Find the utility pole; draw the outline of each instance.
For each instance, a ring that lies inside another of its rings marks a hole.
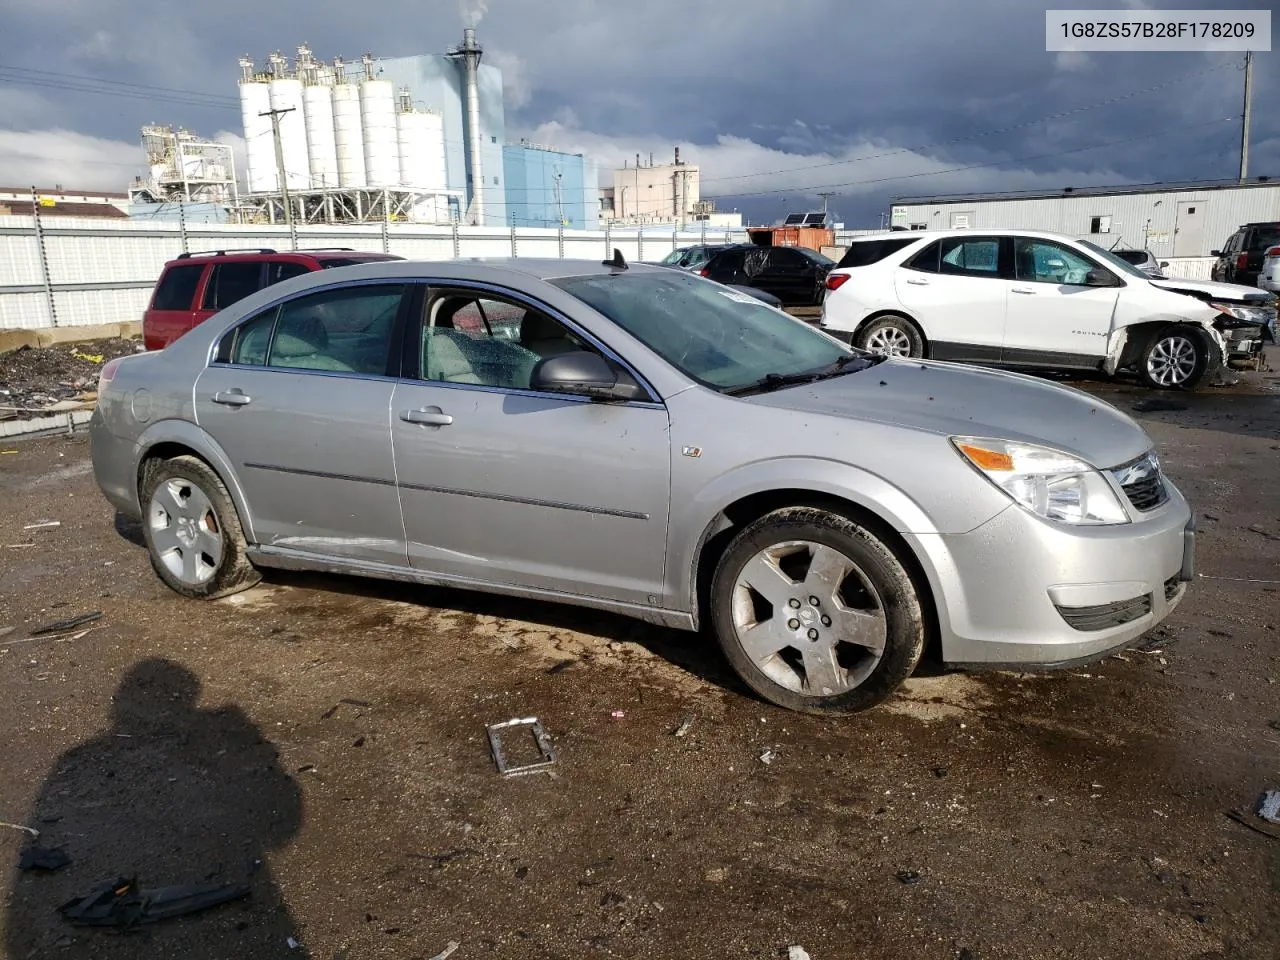
[[[829,198],[835,196],[835,192],[819,192],[818,196],[822,198],[823,202],[823,209],[824,219],[828,211],[828,202]]]
[[[1248,174],[1248,158],[1251,115],[1251,95],[1253,60],[1253,51],[1247,51],[1245,61],[1244,100],[1240,162],[1240,181],[1246,181]]]
[[[288,189],[284,164],[280,124],[280,116],[286,113],[294,111],[297,108],[272,109],[258,114],[270,117],[272,125],[279,186],[282,193],[282,200],[286,221],[292,237],[294,228],[293,213]]]

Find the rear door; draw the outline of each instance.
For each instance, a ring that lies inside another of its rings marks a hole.
[[[264,284],[264,274],[267,266],[265,262],[256,259],[251,261],[239,260],[226,260],[216,261],[211,265],[196,318],[196,323],[201,322],[221,310],[258,291]]]
[[[787,305],[811,305],[817,300],[818,290],[815,279],[815,263],[796,250],[786,247],[775,247],[768,250],[766,265],[764,270],[750,285],[774,294]]]
[[[220,340],[213,362],[196,381],[195,394],[196,421],[220,444],[232,462],[248,503],[257,542],[264,547],[404,567],[406,558],[389,427],[389,410],[395,382],[388,368],[406,285],[373,282],[343,285],[293,298],[244,322]]]
[[[976,234],[944,238],[927,246],[895,270],[895,288],[898,300],[910,315],[920,322],[930,343],[930,355],[938,359],[997,362],[1001,356],[1011,273],[1011,244],[1010,239]]]
[[[196,304],[206,267],[205,262],[184,264],[180,262],[166,268],[153,294],[151,303],[144,316],[144,342],[147,350],[159,350],[195,326]]]
[[[1018,237],[1014,239],[1015,282],[1010,285],[1002,360],[1007,363],[1036,366],[1095,368],[1105,356],[1117,301],[1123,286],[1116,274],[1077,250],[1047,239]],[[1109,275],[1116,285],[1107,287],[1086,286],[1085,277],[1094,269]]]

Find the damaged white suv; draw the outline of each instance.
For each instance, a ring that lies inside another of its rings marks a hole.
[[[1090,242],[1038,231],[950,231],[881,234],[855,240],[844,260],[827,277],[821,325],[825,331],[871,352],[1025,368],[1095,370],[1111,375],[1129,369],[1150,387],[1190,389],[1234,360],[1253,360],[1275,333],[1275,295],[1255,288],[1174,278],[1156,279]]]

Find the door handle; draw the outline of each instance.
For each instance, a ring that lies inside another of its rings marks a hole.
[[[928,285],[929,283],[928,279],[918,278],[909,278],[905,281],[909,284],[916,285]]]
[[[1034,295],[1036,291],[1030,288],[1011,288],[1012,293],[1028,295]]]
[[[452,416],[443,413],[438,406],[416,410],[406,410],[399,412],[400,419],[406,422],[424,425],[441,426],[452,424],[453,420]]]
[[[212,400],[215,403],[231,406],[242,406],[251,403],[251,397],[250,397],[237,388],[227,392],[218,392],[213,395]]]

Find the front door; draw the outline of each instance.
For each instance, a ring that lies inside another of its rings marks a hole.
[[[909,314],[920,322],[930,343],[931,356],[938,359],[993,362],[999,359],[1003,340],[1010,271],[1006,268],[1008,240],[976,235],[945,238],[927,246],[895,271],[895,287],[898,299]]]
[[[388,422],[394,381],[388,374],[388,361],[405,288],[402,284],[353,284],[301,296],[253,317],[222,338],[214,361],[196,381],[195,418],[229,456],[248,502],[256,541],[261,545],[327,556],[405,566],[406,556]]]
[[[659,403],[600,403],[575,396],[540,393],[529,388],[533,367],[543,358],[579,349],[595,349],[584,335],[515,295],[454,285],[426,290],[420,313],[409,323],[405,351],[407,369],[393,396],[391,428],[410,563],[415,567],[454,578],[648,605],[662,595],[670,481],[669,423],[666,408]]]
[[[815,301],[817,290],[813,262],[796,250],[785,247],[770,248],[765,270],[753,285],[777,296],[785,305],[810,305]]]
[[[1101,363],[1106,353],[1121,282],[1116,275],[1080,252],[1053,241],[1022,237],[1014,238],[1015,281],[1010,286],[1002,361],[1013,364],[1093,368]],[[1088,286],[1085,282],[1091,270],[1110,275],[1116,285],[1106,287]]]

